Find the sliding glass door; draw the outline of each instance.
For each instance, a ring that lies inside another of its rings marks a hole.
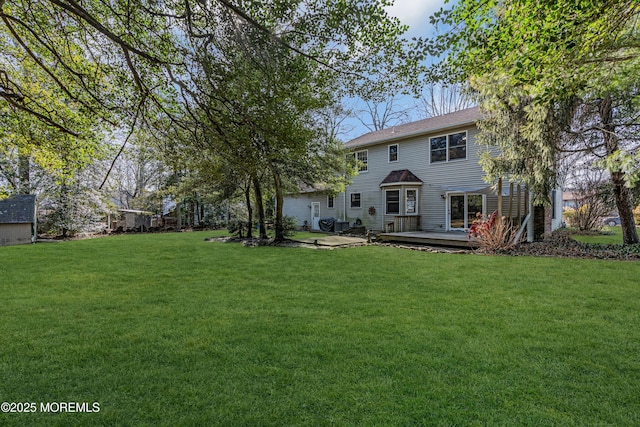
[[[448,206],[448,211],[449,221],[448,228],[451,230],[461,230],[468,229],[475,219],[478,212],[484,214],[485,209],[484,196],[480,194],[456,193],[449,195]]]

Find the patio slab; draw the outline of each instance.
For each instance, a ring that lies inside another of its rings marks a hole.
[[[348,236],[332,235],[324,236],[320,235],[317,237],[301,238],[297,238],[291,239],[296,242],[314,245],[323,246],[328,246],[332,247],[339,246],[358,245],[367,243],[367,239],[358,237]]]

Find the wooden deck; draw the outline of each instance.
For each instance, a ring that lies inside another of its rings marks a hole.
[[[376,236],[376,240],[381,241],[388,241],[408,243],[419,244],[444,246],[455,247],[473,248],[478,246],[473,241],[469,241],[467,233],[459,231],[445,232],[435,232],[413,231],[411,232],[395,232],[381,233]]]

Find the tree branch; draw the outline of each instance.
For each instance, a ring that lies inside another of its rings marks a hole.
[[[143,104],[145,99],[141,99],[137,109],[129,132],[118,152],[114,158],[101,184],[98,189],[101,190],[105,184],[117,160],[122,153],[124,149],[135,130],[138,118],[142,109]]]
[[[220,2],[238,16],[282,46],[326,68],[341,74],[352,75],[366,80],[366,77],[354,72],[346,72],[335,67],[313,56],[308,54],[297,48],[287,43],[263,25],[258,22],[241,9],[234,5],[228,0],[217,0]]]
[[[9,105],[17,109],[25,112],[34,116],[44,123],[61,131],[62,132],[75,137],[81,136],[77,133],[54,121],[54,120],[28,107],[21,102],[16,102],[14,98],[16,98],[15,95],[5,95],[5,92],[0,92],[0,97],[6,100]]]
[[[58,0],[48,0],[54,4],[65,10],[83,21],[84,21],[97,30],[113,42],[117,44],[126,50],[134,53],[139,56],[157,64],[167,64],[168,62],[162,60],[146,52],[135,47],[108,29],[92,16],[74,0],[68,0],[64,1]]]

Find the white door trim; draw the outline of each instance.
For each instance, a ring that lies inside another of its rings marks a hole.
[[[473,195],[478,195],[482,197],[482,214],[486,216],[486,196],[485,194],[469,192],[447,192],[445,200],[446,226],[446,231],[464,231],[468,229],[471,225],[469,222],[468,201],[468,196]],[[463,214],[464,216],[465,228],[453,228],[451,225],[451,196],[464,196],[464,210]]]
[[[319,202],[312,202],[311,205],[311,222],[312,230],[320,230],[319,222],[320,220],[320,207],[321,203]]]

